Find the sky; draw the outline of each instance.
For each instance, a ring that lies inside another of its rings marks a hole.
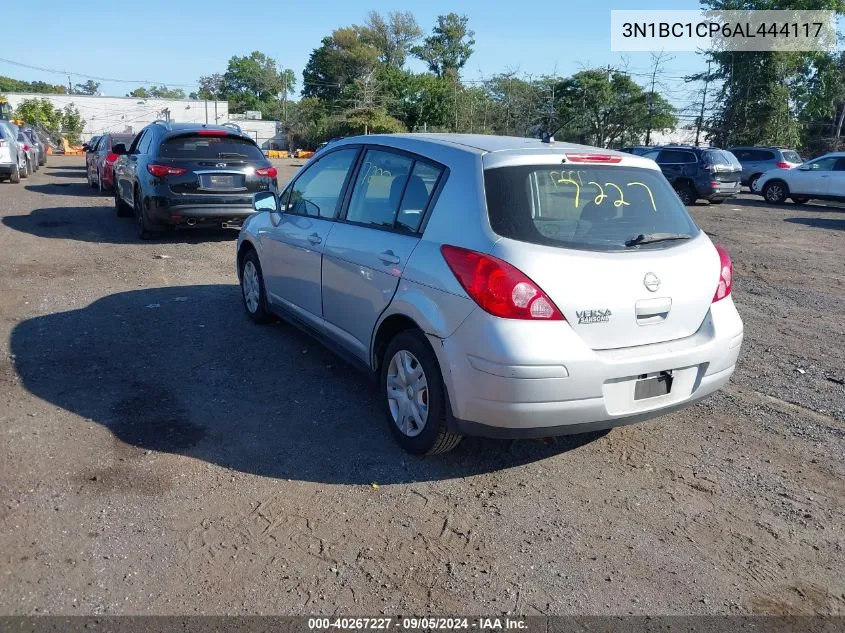
[[[69,72],[73,83],[82,83],[91,77],[111,79],[100,81],[102,94],[119,97],[145,82],[184,88],[187,94],[194,89],[198,76],[224,71],[229,57],[259,50],[295,72],[301,85],[302,71],[312,50],[335,28],[362,22],[371,8],[381,12],[410,9],[427,35],[439,15],[454,11],[467,15],[476,40],[475,51],[461,74],[464,80],[477,80],[500,72],[515,71],[536,76],[554,73],[565,76],[589,66],[623,66],[643,85],[651,62],[649,53],[615,53],[610,50],[610,9],[699,9],[697,0],[642,0],[636,4],[619,0],[568,0],[546,1],[464,0],[460,4],[438,0],[411,0],[401,5],[389,0],[370,0],[362,4],[345,0],[323,0],[308,2],[285,0],[239,5],[228,0],[146,0],[142,2],[93,3],[89,0],[35,0],[29,8],[39,15],[37,38],[27,29],[7,29],[3,32],[0,59],[62,72],[48,72],[0,61],[0,74],[23,80],[67,84]],[[704,58],[694,53],[672,53],[664,69],[663,93],[678,107],[691,107],[700,88],[685,83],[682,76],[704,69]],[[425,70],[416,59],[408,64],[413,71]]]

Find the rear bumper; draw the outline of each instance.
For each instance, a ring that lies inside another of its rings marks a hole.
[[[15,163],[0,163],[0,174],[11,175],[14,171],[16,166]]]
[[[502,320],[484,323],[494,318],[479,310],[474,311],[451,337],[444,339],[429,337],[442,368],[452,410],[453,426],[463,434],[499,437],[530,437],[569,434],[614,427],[653,418],[692,404],[713,393],[728,381],[734,369],[743,337],[743,325],[729,297],[715,304],[697,333],[685,339],[616,350],[591,350],[566,323],[545,323],[549,331],[539,333],[534,322],[507,323],[502,330]],[[637,376],[672,370],[673,380],[670,394],[639,400],[634,399],[634,386]],[[504,360],[501,354],[511,353],[519,349],[523,357]],[[484,354],[497,357],[493,360],[483,358]]]
[[[221,204],[213,198],[204,203],[198,204],[195,199],[190,203],[186,204],[179,200],[160,197],[148,197],[146,207],[148,216],[153,223],[161,225],[202,224],[220,224],[224,222],[239,225],[245,218],[254,213],[251,198],[247,201],[240,201],[236,204]]]
[[[722,200],[734,197],[741,192],[741,183],[738,181],[734,183],[723,183],[717,186],[707,183],[698,187],[698,194],[700,198],[707,200]]]

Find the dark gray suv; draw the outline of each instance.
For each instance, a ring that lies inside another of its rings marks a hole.
[[[741,164],[730,151],[714,148],[706,148],[687,146],[665,146],[644,154],[645,158],[655,160],[683,203],[687,205],[693,204],[699,199],[705,199],[712,203],[717,204],[737,195],[740,189]]]

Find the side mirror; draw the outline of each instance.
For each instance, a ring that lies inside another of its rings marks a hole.
[[[87,152],[88,151],[90,150],[90,147],[88,143],[83,143],[82,147],[83,151]]]
[[[278,210],[278,199],[275,193],[271,191],[263,191],[253,195],[253,209],[257,212],[273,212]]]
[[[127,149],[124,143],[119,143],[112,146],[112,153],[119,155],[123,155],[127,154]]]

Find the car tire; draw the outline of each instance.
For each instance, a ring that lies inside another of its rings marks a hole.
[[[102,181],[102,172],[98,170],[98,178],[97,185],[99,193],[102,194],[106,192],[106,191],[103,186]]]
[[[258,255],[255,250],[250,249],[242,259],[240,272],[241,292],[244,307],[248,316],[255,324],[266,324],[274,319],[268,308],[262,270],[260,264]]]
[[[771,204],[783,204],[788,196],[788,187],[783,181],[777,180],[766,182],[761,192],[765,200]]]
[[[793,203],[801,205],[808,203],[810,199],[809,197],[799,196],[792,196],[791,199]]]
[[[697,198],[697,194],[693,188],[689,185],[684,184],[673,187],[684,206],[690,206],[696,203]]]
[[[20,171],[20,178],[24,179],[28,178],[30,172],[29,169],[29,165],[28,160],[25,160],[24,163],[23,167]]]
[[[750,191],[754,192],[755,190],[754,186],[762,174],[757,173],[751,176],[748,181],[748,186],[750,190]]]
[[[148,217],[143,205],[142,198],[136,189],[134,196],[134,210],[136,218],[138,235],[141,240],[151,240],[155,235]]]
[[[9,177],[10,183],[17,184],[21,182],[21,176],[19,166],[15,165],[12,172]]]
[[[133,215],[132,209],[126,204],[123,201],[120,197],[116,187],[114,190],[114,204],[116,215],[119,217],[129,217]]]
[[[455,448],[463,437],[449,430],[446,421],[446,392],[438,361],[422,332],[418,330],[405,330],[396,335],[387,346],[381,365],[379,382],[380,396],[388,424],[397,442],[407,452],[418,455],[429,455],[445,453]]]

